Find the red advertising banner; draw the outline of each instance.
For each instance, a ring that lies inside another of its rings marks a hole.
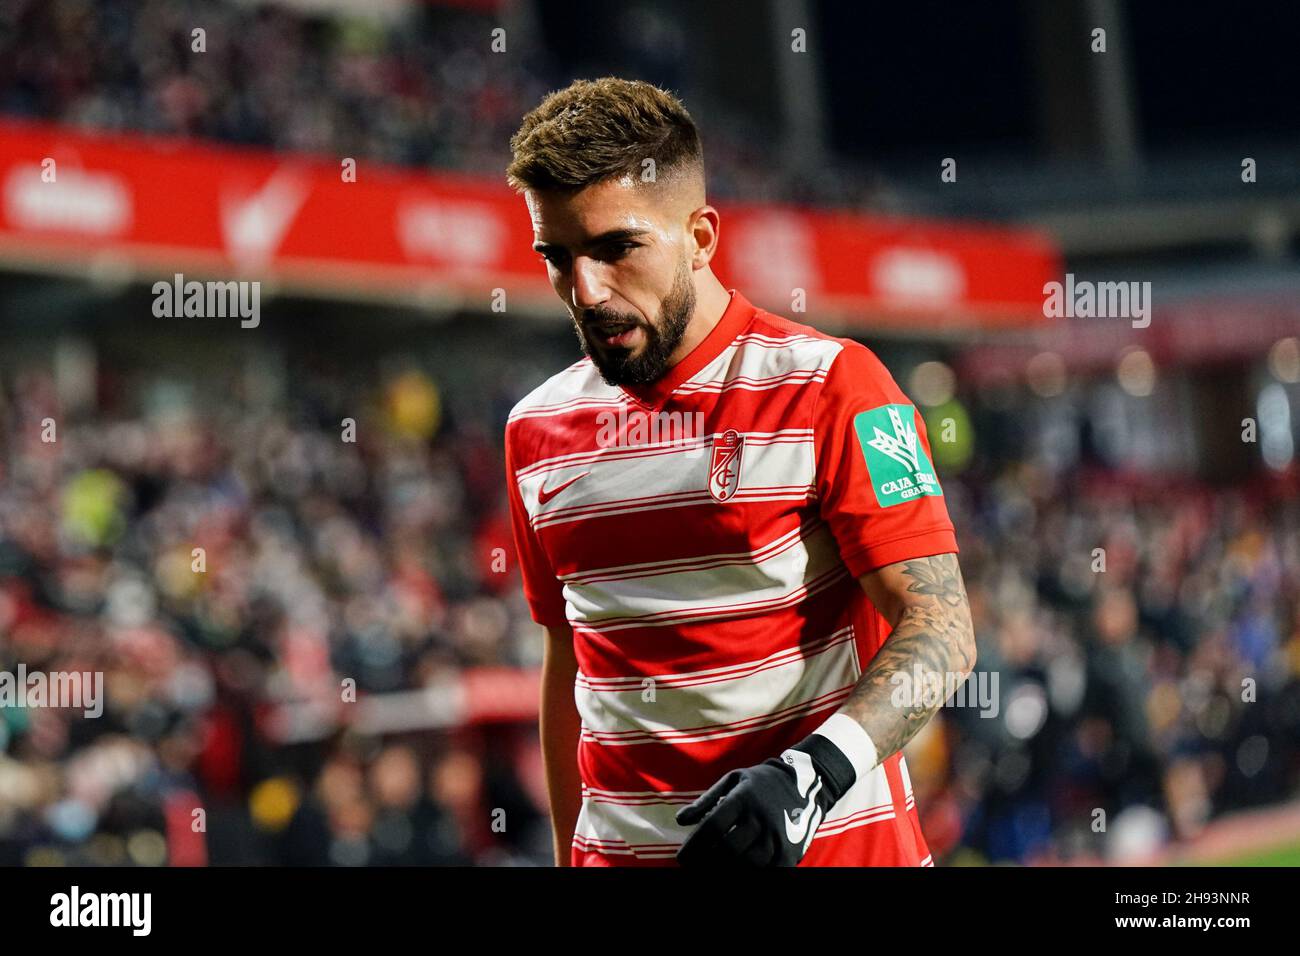
[[[495,289],[504,289],[512,306],[556,308],[540,259],[531,249],[532,233],[524,203],[496,176],[473,177],[358,163],[351,182],[342,159],[241,149],[177,139],[84,133],[53,125],[0,120],[0,259],[31,268],[114,266],[151,281],[177,271],[266,279],[316,294],[394,297],[486,308]],[[1045,236],[1023,230],[869,217],[799,208],[721,204],[722,236],[714,271],[753,300],[793,316],[799,289],[808,313],[875,325],[898,323],[938,330],[1043,323],[1043,284],[1060,275],[1059,254]]]
[[[1129,348],[1142,348],[1161,366],[1188,366],[1249,361],[1258,358],[1280,339],[1294,337],[1300,328],[1300,303],[1285,295],[1262,293],[1177,300],[1159,305],[1160,320],[1143,326],[1125,318],[1068,318],[1051,325],[964,349],[957,366],[962,379],[984,385],[1021,379],[1033,358],[1047,353],[1060,360],[1061,368],[1084,374],[1112,371],[1118,358]]]

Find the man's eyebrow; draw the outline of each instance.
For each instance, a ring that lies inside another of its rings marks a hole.
[[[649,233],[652,230],[641,228],[621,228],[607,231],[588,240],[581,248],[592,248],[607,244],[611,242],[622,241],[640,237]],[[541,253],[545,252],[562,251],[563,246],[538,240],[534,242],[532,247],[534,251]]]

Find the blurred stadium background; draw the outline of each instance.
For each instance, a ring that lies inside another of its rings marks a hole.
[[[421,0],[0,0],[0,670],[102,670],[108,707],[99,721],[58,709],[0,709],[0,864],[546,864],[551,854],[535,722],[540,636],[519,595],[504,506],[500,435],[512,402],[578,355],[572,332],[531,251],[526,211],[502,183],[510,133],[543,94],[580,76],[623,74],[678,91],[701,124],[712,196],[723,211],[721,277],[763,307],[869,343],[925,412],[933,436],[951,419],[956,440],[934,443],[977,620],[981,670],[1000,675],[999,717],[946,708],[908,750],[927,839],[941,863],[1300,862],[1300,141],[1300,9],[1292,4],[1064,2],[915,3]],[[1080,280],[1151,282],[1152,319],[1044,318],[1042,284],[1070,272]],[[154,316],[153,282],[185,278],[261,281],[261,320]],[[807,314],[792,311],[791,289],[806,290]]]

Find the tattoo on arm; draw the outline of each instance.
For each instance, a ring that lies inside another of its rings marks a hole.
[[[947,554],[903,562],[903,573],[910,581],[906,591],[918,597],[910,599],[893,631],[868,666],[841,710],[859,722],[872,738],[882,761],[902,748],[942,705],[944,693],[939,701],[925,705],[926,695],[896,694],[900,684],[894,675],[902,673],[909,687],[918,668],[926,680],[936,680],[947,690],[949,675],[968,674],[975,663],[975,644],[969,607],[956,556]]]

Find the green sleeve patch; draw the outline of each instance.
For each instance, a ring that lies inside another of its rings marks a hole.
[[[915,413],[912,405],[890,404],[856,414],[854,427],[862,450],[872,486],[881,507],[889,507],[924,496],[942,496],[942,491],[930,461],[915,429]]]

